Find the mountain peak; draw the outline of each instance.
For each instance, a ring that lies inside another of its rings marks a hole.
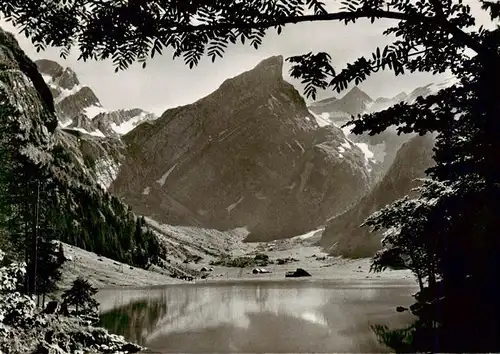
[[[38,71],[42,74],[48,75],[52,77],[56,77],[62,75],[63,71],[64,73],[64,68],[58,63],[54,61],[46,59],[39,59],[41,60],[36,60],[35,63],[37,65]]]
[[[228,90],[233,90],[237,89],[248,90],[251,88],[258,87],[261,91],[271,87],[275,87],[276,83],[280,83],[284,81],[283,76],[283,56],[279,55],[280,56],[273,56],[262,61],[253,68],[235,77],[228,79],[221,84],[221,89]]]
[[[73,129],[79,130],[90,135],[114,137],[125,134],[143,121],[156,119],[155,115],[140,109],[125,109],[114,111],[110,111],[104,108],[91,88],[81,84],[74,70],[69,67],[63,67],[58,62],[46,59],[40,59],[35,62],[38,69],[49,88],[52,94],[56,108],[56,114],[62,127],[67,127]]]
[[[273,56],[263,60],[251,71],[262,71],[268,74],[272,77],[278,77],[282,79],[283,77],[282,73],[283,69],[284,59],[282,55],[276,55],[278,56]]]
[[[344,95],[343,99],[350,98],[356,98],[366,102],[372,102],[373,100],[370,96],[363,91],[357,86],[354,86],[351,90]]]
[[[71,90],[76,88],[80,83],[76,74],[70,67],[64,68],[58,63],[54,61],[46,59],[42,59],[35,62],[39,72],[43,75],[46,82],[50,87],[51,83],[56,85],[63,89],[67,90]],[[60,93],[53,92],[54,98]]]
[[[127,157],[111,187],[112,191],[123,197],[142,213],[154,216],[160,222],[228,230],[245,225],[250,232],[247,241],[268,240],[297,235],[323,224],[328,217],[343,210],[367,191],[370,179],[365,156],[360,149],[347,142],[342,130],[334,126],[320,128],[313,115],[308,110],[303,98],[297,90],[283,79],[283,56],[273,56],[262,61],[252,69],[225,81],[218,89],[193,104],[167,110],[154,124],[141,126],[125,136],[125,142],[132,153]]]
[[[407,93],[403,91],[404,92],[399,93],[398,95],[394,96],[392,100],[396,101],[400,101],[406,98],[408,95]]]

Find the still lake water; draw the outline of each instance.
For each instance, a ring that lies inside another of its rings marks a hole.
[[[129,340],[148,347],[148,353],[167,353],[171,352],[198,353],[216,352],[221,353],[279,353],[318,352],[332,353],[390,352],[379,344],[370,328],[371,324],[385,324],[392,328],[400,328],[411,322],[412,318],[408,313],[397,313],[394,308],[399,305],[409,306],[412,302],[411,294],[417,290],[407,282],[382,281],[350,281],[336,282],[314,281],[281,281],[178,285],[143,289],[103,290],[98,294],[98,300],[101,304],[102,325],[114,333],[123,335]]]

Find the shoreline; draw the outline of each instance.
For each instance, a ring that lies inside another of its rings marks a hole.
[[[206,281],[204,280],[180,283],[174,284],[170,283],[150,285],[140,286],[129,285],[117,286],[108,286],[99,288],[99,291],[126,290],[136,290],[159,289],[175,287],[218,286],[235,286],[247,284],[252,285],[266,283],[284,284],[291,283],[297,283],[307,285],[318,285],[323,287],[327,287],[335,285],[347,285],[347,288],[390,288],[401,287],[406,288],[414,286],[417,290],[418,286],[417,282],[409,279],[386,279],[388,278],[367,279],[317,278],[313,279],[305,278],[287,279],[283,279],[279,278],[273,279],[246,278],[236,279],[210,280]]]
[[[271,270],[273,273],[261,274],[252,274],[252,267],[239,268],[233,267],[213,267],[214,271],[208,273],[209,277],[192,281],[184,281],[172,282],[170,277],[165,277],[167,281],[163,283],[140,284],[109,284],[100,286],[98,291],[118,290],[138,290],[174,287],[203,286],[221,286],[263,283],[298,283],[324,286],[349,284],[349,287],[360,286],[379,287],[418,287],[417,282],[409,270],[389,270],[379,273],[369,273],[362,269],[368,266],[370,259],[363,259],[359,260],[348,260],[343,264],[333,264],[326,267],[306,267],[300,262],[283,265],[275,265],[271,267],[261,267]],[[311,277],[285,278],[285,273],[297,268],[303,268],[311,272]]]
[[[181,258],[171,258],[168,265],[174,268],[183,269],[196,275],[191,282],[172,277],[167,269],[156,267],[150,270],[133,267],[64,243],[65,255],[70,259],[63,267],[63,276],[62,287],[67,288],[76,277],[81,276],[91,281],[99,290],[128,289],[143,289],[176,286],[195,286],[206,285],[214,286],[270,282],[280,283],[285,282],[336,284],[351,283],[390,286],[391,284],[411,287],[417,282],[409,270],[388,270],[378,273],[370,272],[371,258],[353,259],[330,256],[320,247],[315,245],[316,237],[309,237],[302,235],[289,239],[255,243],[243,243],[237,240],[231,248],[230,257],[239,257],[244,256],[252,258],[257,254],[265,254],[271,262],[264,266],[229,267],[212,265],[219,258],[204,254],[198,262],[186,262]],[[312,277],[285,278],[286,272],[295,270],[300,267],[310,273]],[[253,268],[264,268],[270,273],[252,274]],[[219,242],[215,236],[206,237],[206,242]],[[284,264],[278,264],[278,259],[294,259]]]

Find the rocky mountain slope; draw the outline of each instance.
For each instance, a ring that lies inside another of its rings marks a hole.
[[[112,182],[117,176],[119,169],[125,158],[124,154],[125,150],[125,146],[121,139],[117,138],[96,137],[82,132],[78,130],[59,127],[54,133],[54,137],[65,150],[70,153],[75,163],[90,176],[91,180],[97,182],[103,189],[108,189]]]
[[[95,94],[90,87],[81,84],[75,72],[70,68],[64,68],[56,62],[49,60],[43,59],[36,61],[38,69],[51,91],[55,101],[56,113],[62,127],[75,129],[90,135],[101,137],[116,137],[125,134],[144,121],[156,119],[155,115],[138,108],[111,111],[104,108]]]
[[[310,111],[321,117],[325,121],[340,127],[349,121],[352,115],[377,112],[388,108],[402,102],[413,103],[418,96],[426,96],[436,92],[452,83],[452,80],[445,80],[444,82],[431,84],[417,88],[408,94],[403,92],[391,98],[383,97],[373,99],[357,87],[353,88],[340,98],[333,97],[315,102],[309,106]],[[367,134],[355,135],[350,133],[350,127],[343,128],[344,132],[349,139],[358,144],[367,144],[367,148],[373,152],[375,160],[380,163],[377,173],[377,178],[381,178],[391,165],[395,158],[396,154],[403,144],[416,135],[412,134],[404,134],[398,135],[395,128],[390,128],[379,134],[372,136]]]
[[[397,153],[394,161],[385,175],[364,198],[348,211],[330,221],[322,234],[320,244],[333,254],[348,257],[370,257],[381,247],[381,234],[373,234],[369,232],[369,228],[360,226],[368,216],[392,202],[409,194],[412,188],[417,186],[416,178],[424,177],[426,169],[433,165],[432,153],[434,142],[433,136],[425,136],[417,136],[404,143]]]
[[[54,97],[55,109],[59,124],[59,128],[56,133],[63,145],[75,156],[77,161],[103,188],[107,189],[115,178],[124,159],[125,147],[120,137],[130,131],[142,122],[157,119],[155,115],[138,108],[111,111],[104,108],[98,98],[90,87],[82,85],[75,72],[70,68],[64,68],[55,61],[43,59],[35,62],[38,69]]]
[[[425,86],[418,87],[408,94],[406,92],[402,92],[392,98],[382,97],[374,99],[356,86],[350,90],[340,98],[332,97],[317,101],[311,104],[308,108],[315,114],[320,115],[337,125],[342,125],[350,119],[352,115],[376,112],[386,109],[396,104],[403,102],[412,103],[419,96],[426,96],[436,92],[442,88],[449,86],[453,81],[453,79],[449,79],[442,82],[429,84]]]
[[[20,208],[28,201],[34,200],[33,193],[38,190],[40,209],[38,217],[41,233],[51,230],[51,236],[91,251],[97,250],[110,258],[143,266],[147,263],[148,258],[161,253],[161,248],[153,233],[147,229],[125,204],[99,186],[86,158],[88,154],[98,156],[99,152],[86,152],[97,146],[85,144],[85,137],[77,137],[59,128],[56,113],[57,109],[50,91],[36,65],[22,51],[13,35],[0,30],[0,129],[2,133],[0,140],[0,199],[2,203],[0,211],[0,236],[17,235],[20,230],[24,230],[24,220],[32,219],[32,208],[25,208],[23,213],[19,213]]]
[[[329,123],[341,127],[351,119],[352,115],[357,116],[355,115],[382,110],[400,102],[410,95],[402,93],[392,98],[386,98],[382,97],[374,100],[359,88],[355,86],[341,98],[332,97],[316,102],[309,106],[310,111],[321,117]],[[393,161],[396,153],[403,143],[409,140],[411,136],[407,134],[398,136],[394,129],[389,129],[382,133],[374,136],[369,136],[368,134],[356,135],[350,133],[350,126],[342,130],[350,140],[357,143],[366,144],[368,149],[373,152],[374,158],[379,164],[376,177],[381,178]]]
[[[317,114],[322,114],[327,113],[335,117],[336,112],[340,117],[342,112],[348,115],[348,116],[355,115],[365,112],[374,102],[372,98],[356,86],[355,86],[341,98],[332,97],[315,102],[310,107],[311,111]]]
[[[340,213],[364,195],[370,187],[373,162],[369,153],[347,139],[340,129],[332,125],[320,127],[308,109],[303,99],[293,86],[283,80],[283,57],[277,56],[263,61],[253,69],[223,83],[218,90],[193,104],[168,110],[158,120],[145,122],[123,137],[127,147],[127,157],[110,189],[115,194],[122,197],[138,212],[164,223],[201,226],[223,230],[246,226],[250,232],[247,240],[264,240],[294,236],[310,230],[326,222],[329,217]]]

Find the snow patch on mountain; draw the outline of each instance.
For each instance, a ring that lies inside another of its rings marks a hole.
[[[305,151],[304,147],[300,144],[298,140],[294,139],[296,140],[294,140],[296,144],[300,149],[302,153],[305,153]]]
[[[335,125],[340,128],[344,134],[344,135],[349,136],[347,135],[351,134],[352,126],[346,127],[342,127],[342,125]]]
[[[83,88],[83,86],[78,84],[78,85],[73,86],[71,89],[61,89],[61,92],[54,100],[56,104],[60,102],[66,98],[70,96],[75,94]]]
[[[87,117],[92,120],[94,118],[99,114],[108,112],[108,110],[107,110],[101,106],[93,105],[84,109],[84,112]]]
[[[327,126],[332,124],[330,120],[329,121],[329,117],[328,112],[325,116],[325,114],[320,115],[322,116],[316,114],[310,110],[309,109],[309,113],[314,117],[317,124],[321,127]]]
[[[176,167],[179,164],[177,163],[171,167],[166,173],[162,175],[162,177],[156,181],[156,182],[162,186],[166,183],[166,180],[168,177]]]
[[[123,123],[118,125],[114,123],[111,123],[111,128],[117,133],[121,135],[122,135],[126,134],[132,130],[139,124],[146,120],[147,120],[150,115],[146,112],[141,112],[140,114]]]
[[[78,127],[71,127],[71,129],[76,130],[89,135],[99,137],[105,138],[106,136],[99,130],[98,129],[92,132],[90,132],[82,128]]]
[[[69,126],[73,123],[73,120],[68,120],[64,122],[59,121],[59,124],[61,128],[67,128]]]
[[[44,80],[46,84],[50,85],[52,80],[52,76],[47,74],[41,73],[41,75]]]
[[[368,144],[364,143],[356,143],[357,146],[361,149],[365,156],[365,158],[367,161],[374,158],[374,153],[369,149]]]
[[[243,196],[241,197],[237,200],[237,201],[226,208],[229,214],[233,210],[244,200],[244,196]]]

